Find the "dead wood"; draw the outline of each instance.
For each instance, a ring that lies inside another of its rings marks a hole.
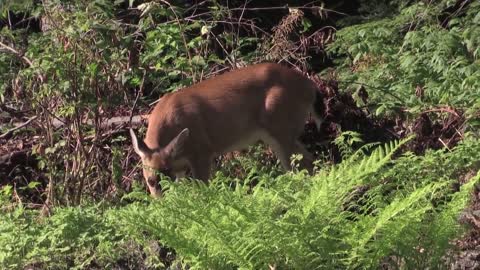
[[[119,134],[126,132],[129,127],[137,127],[141,125],[147,116],[145,115],[132,116],[132,121],[130,125],[130,116],[126,116],[112,117],[101,124],[102,133],[96,138],[104,142]],[[32,153],[32,149],[28,148],[29,149],[16,150],[6,154],[0,155],[0,175],[8,175],[17,166],[36,166],[37,162],[36,155]],[[14,124],[14,128],[1,135],[0,139],[10,137],[13,131],[21,128],[38,119],[36,116],[31,118],[25,123]],[[66,124],[56,119],[53,124],[55,128],[60,128]],[[87,141],[91,141],[95,139],[95,136],[89,136],[85,138]],[[93,121],[89,120],[86,124],[92,125]]]
[[[26,126],[31,123],[31,122],[37,118],[37,116],[33,116],[35,117],[32,117],[25,122],[20,124],[17,126],[8,130],[3,134],[0,135],[0,139],[9,139],[13,134],[13,132]]]

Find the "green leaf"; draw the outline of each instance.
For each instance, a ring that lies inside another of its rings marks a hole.
[[[40,182],[32,181],[33,182],[28,182],[30,183],[26,186],[30,189],[33,189],[40,185],[41,184]]]
[[[198,55],[194,55],[196,56],[192,57],[192,62],[193,64],[198,66],[202,66],[206,65],[206,63],[203,57],[202,57]]]
[[[477,24],[480,24],[480,10],[475,17],[474,16],[473,22]]]
[[[312,23],[308,18],[304,17],[303,16],[301,23],[302,21],[303,30],[302,28],[301,33],[303,33],[307,31],[312,27]]]

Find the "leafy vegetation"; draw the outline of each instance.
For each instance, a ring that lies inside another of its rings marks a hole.
[[[120,264],[134,268],[142,266],[159,267],[169,261],[152,251],[154,240],[174,249],[176,256],[175,262],[197,269],[215,269],[238,268],[256,269],[270,266],[280,268],[374,268],[381,264],[402,268],[439,268],[449,259],[445,253],[451,246],[450,240],[464,231],[458,222],[459,215],[469,201],[469,195],[479,179],[479,173],[457,191],[450,188],[460,170],[472,169],[477,160],[468,154],[480,151],[479,142],[467,140],[450,152],[431,151],[422,158],[408,154],[392,161],[391,156],[405,141],[388,143],[374,148],[370,155],[364,155],[365,147],[351,154],[341,164],[323,167],[319,173],[311,178],[303,172],[292,172],[273,178],[260,174],[255,180],[259,182],[252,189],[248,183],[240,183],[238,179],[230,179],[220,174],[208,185],[194,181],[178,183],[164,182],[167,187],[164,198],[159,200],[137,197],[138,201],[119,207],[102,203],[80,207],[58,208],[50,218],[39,218],[35,212],[20,207],[10,212],[4,212],[0,225],[0,265],[5,268],[45,265],[62,268],[71,267],[83,268],[97,266],[110,267]],[[148,256],[137,254],[140,249]]]
[[[479,105],[478,93],[480,78],[479,62],[480,34],[479,30],[480,20],[480,3],[476,2],[470,4],[466,9],[452,17],[444,15],[444,10],[455,3],[451,1],[442,1],[436,3],[419,2],[399,10],[398,15],[368,21],[362,24],[350,26],[337,31],[335,40],[329,48],[329,52],[346,57],[334,60],[340,64],[337,70],[346,87],[357,87],[351,82],[357,82],[377,90],[372,91],[370,96],[376,106],[376,113],[407,108],[408,112],[413,114],[439,106],[451,106],[464,109],[469,113],[475,113]]]
[[[480,148],[478,127],[480,112],[480,3],[476,1],[381,1],[342,1],[331,7],[317,2],[286,8],[275,1],[262,4],[239,1],[209,1],[192,4],[187,1],[41,1],[23,0],[0,2],[0,150],[11,153],[28,151],[30,161],[0,170],[0,268],[81,269],[164,269],[170,267],[198,269],[371,269],[443,269],[453,262],[457,251],[453,240],[460,239],[469,228],[460,222],[473,200],[478,200],[476,186],[480,180],[478,155]],[[207,186],[194,180],[177,183],[163,180],[164,196],[160,201],[148,198],[144,186],[132,180],[141,177],[123,128],[111,129],[106,122],[114,116],[126,116],[132,111],[146,114],[150,105],[161,95],[231,69],[266,60],[279,62],[322,75],[324,90],[329,93],[329,111],[342,112],[353,108],[373,124],[396,122],[394,127],[380,126],[398,140],[373,142],[353,130],[343,130],[340,122],[327,118],[322,130],[332,142],[314,141],[310,144],[328,144],[327,151],[320,152],[316,175],[310,176],[303,171],[283,172],[269,152],[260,146],[253,147],[243,156],[232,155],[219,158],[216,176]],[[26,129],[15,130],[18,123],[35,117],[35,125]],[[356,99],[352,104],[338,97],[332,85],[339,85],[341,94]],[[338,161],[332,158],[333,148],[340,153]],[[421,152],[414,149],[417,144],[424,144]]]

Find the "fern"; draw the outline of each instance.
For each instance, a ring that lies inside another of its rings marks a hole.
[[[261,173],[257,176],[258,184],[252,188],[250,182],[226,178],[220,173],[209,185],[195,181],[185,181],[181,183],[163,182],[166,189],[165,196],[160,200],[144,198],[122,207],[114,207],[103,204],[71,208],[58,208],[52,217],[37,220],[35,211],[27,211],[20,208],[13,213],[4,213],[0,223],[0,265],[4,268],[21,268],[33,264],[56,268],[87,268],[93,265],[101,265],[107,268],[115,267],[125,257],[132,268],[162,268],[172,263],[159,256],[158,249],[154,248],[156,242],[175,250],[176,260],[173,264],[195,269],[259,269],[273,267],[280,269],[310,269],[377,268],[381,265],[397,268],[442,268],[454,252],[450,242],[464,230],[457,220],[459,214],[469,202],[469,194],[480,178],[479,173],[457,192],[448,187],[467,171],[478,171],[479,140],[468,139],[450,151],[429,151],[422,157],[406,154],[394,160],[390,158],[406,140],[393,142],[375,147],[360,148],[340,164],[324,167],[316,176],[309,176],[302,172],[289,172],[271,179],[271,175]]]
[[[417,2],[393,16],[389,16],[382,19],[343,28],[337,32],[337,38],[328,49],[338,65],[337,69],[340,79],[347,89],[352,87],[352,81],[370,86],[368,90],[371,101],[377,108],[377,114],[389,113],[401,107],[408,107],[410,112],[414,113],[439,104],[467,109],[478,102],[477,98],[480,79],[480,69],[478,63],[480,38],[478,14],[480,10],[480,3],[476,2],[464,7],[463,13],[457,12],[449,17],[448,26],[441,26],[437,19],[448,6],[455,4],[448,1],[438,1],[434,3]],[[416,89],[422,89],[422,93],[415,95]]]
[[[268,182],[263,181],[250,192],[248,186],[239,186],[233,191],[218,178],[209,186],[201,184],[171,184],[164,199],[151,205],[146,213],[133,212],[126,209],[122,217],[129,222],[148,216],[144,225],[135,224],[178,251],[184,262],[195,268],[263,268],[274,265],[281,268],[327,268],[338,267],[339,263],[345,267],[375,267],[384,259],[392,255],[400,256],[409,263],[431,265],[439,261],[427,260],[419,252],[427,247],[418,247],[418,237],[424,237],[425,231],[432,220],[453,222],[453,216],[441,211],[453,205],[461,206],[450,213],[458,213],[466,204],[457,204],[450,200],[451,205],[438,208],[431,201],[445,193],[450,182],[428,182],[411,190],[384,195],[383,185],[379,179],[390,172],[395,166],[384,167],[390,162],[391,155],[406,141],[399,141],[377,147],[368,157],[348,159],[341,164],[324,170],[316,176],[309,178],[302,173],[288,173]],[[359,212],[344,211],[343,206],[351,199],[350,192],[360,185],[372,186],[364,195],[365,201]],[[454,226],[450,232],[427,244],[434,254],[443,254],[448,245],[443,245],[443,249],[436,249],[433,245],[451,238],[459,228]]]

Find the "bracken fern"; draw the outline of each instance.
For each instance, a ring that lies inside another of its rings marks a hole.
[[[228,268],[255,269],[273,266],[279,269],[288,269],[377,267],[385,260],[397,266],[435,266],[440,264],[441,257],[449,246],[448,241],[459,229],[456,220],[458,214],[466,205],[469,192],[478,177],[464,186],[461,191],[453,194],[447,186],[452,182],[447,179],[432,180],[407,188],[390,183],[383,187],[384,180],[395,168],[390,157],[405,141],[396,141],[377,147],[370,155],[360,158],[355,154],[340,164],[323,170],[311,178],[305,172],[284,174],[274,179],[263,179],[251,190],[248,185],[237,185],[233,191],[223,179],[214,179],[211,185],[196,182],[176,184],[170,184],[164,198],[145,207],[131,206],[124,209],[121,218],[130,229],[150,236],[175,249],[181,261],[193,268],[224,269]],[[347,211],[344,204],[353,203],[351,194],[360,186],[370,186],[362,196],[362,203],[356,211]],[[385,192],[387,188],[405,190]],[[408,155],[398,162],[408,162]]]
[[[70,268],[122,267],[137,268],[162,268],[173,262],[161,257],[155,242],[173,249],[176,255],[176,264],[195,269],[264,269],[270,266],[280,269],[368,269],[383,266],[408,269],[443,268],[455,253],[450,243],[463,229],[458,220],[459,215],[469,202],[471,189],[480,179],[478,174],[468,181],[462,178],[468,172],[477,172],[479,167],[477,155],[480,150],[480,141],[467,138],[452,151],[429,151],[422,157],[406,153],[392,161],[391,156],[407,141],[396,141],[375,147],[369,146],[350,153],[341,164],[325,166],[315,176],[310,176],[304,171],[286,173],[273,178],[268,173],[259,173],[255,179],[258,183],[253,188],[251,182],[227,178],[220,173],[209,185],[192,180],[175,183],[164,181],[165,192],[163,199],[155,200],[136,195],[124,197],[133,202],[121,207],[102,204],[78,207],[57,208],[50,218],[37,217],[38,212],[21,208],[2,210],[0,222],[0,267],[5,268],[37,267],[61,269]],[[461,179],[464,183],[459,190],[451,187]]]

